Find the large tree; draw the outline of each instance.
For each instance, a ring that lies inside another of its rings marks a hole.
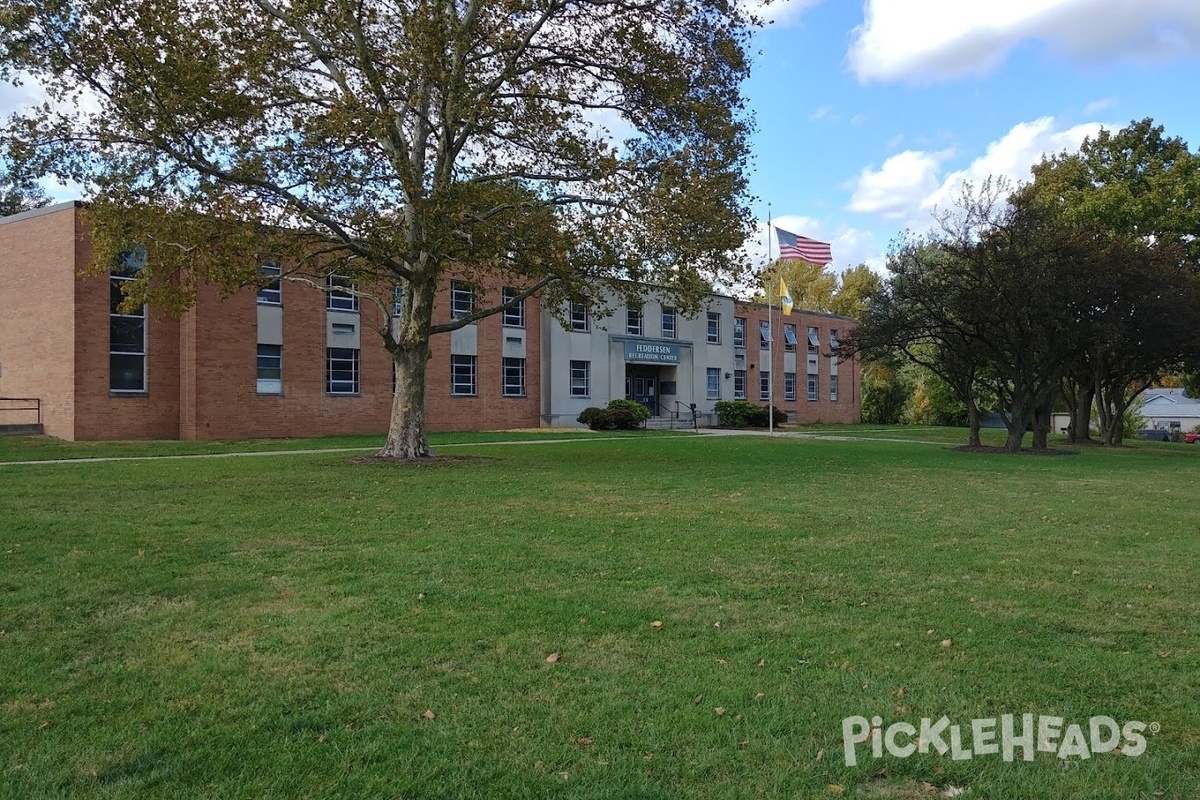
[[[27,177],[16,175],[0,167],[0,217],[7,216],[46,206],[50,203],[50,198],[37,182]]]
[[[499,276],[518,290],[511,303],[540,291],[551,309],[568,297],[590,301],[627,279],[664,285],[682,308],[695,308],[713,277],[740,278],[734,254],[750,232],[745,179],[750,123],[739,88],[749,69],[746,47],[753,20],[731,0],[663,3],[636,0],[189,0],[17,0],[0,11],[0,67],[4,78],[31,74],[50,95],[51,105],[12,121],[11,153],[30,171],[59,175],[88,187],[97,266],[102,269],[134,242],[148,251],[135,299],[180,309],[193,301],[200,280],[233,287],[252,282],[261,259],[280,259],[290,277],[321,286],[329,273],[349,275],[360,294],[380,307],[380,336],[397,364],[398,384],[384,456],[407,458],[431,454],[425,435],[425,373],[430,339],[502,309],[496,305],[448,322],[433,322],[435,292],[448,269],[482,286]],[[402,299],[395,324],[390,313],[393,289]]]

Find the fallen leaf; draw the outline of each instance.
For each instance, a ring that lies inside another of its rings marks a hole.
[[[655,620],[650,623],[651,627],[656,630],[661,630],[665,624],[660,620]]]
[[[544,766],[544,762],[540,760],[536,760],[534,765],[535,769],[541,770]]]
[[[743,740],[738,743],[739,749],[744,749],[748,746],[749,742],[749,740]]]
[[[552,664],[556,663],[560,660],[561,656],[559,652],[555,652],[548,655],[545,659],[546,663]]]
[[[717,716],[724,716],[726,712],[725,707],[717,707],[713,709]]]
[[[728,661],[725,659],[716,659],[716,663],[723,666],[728,664]]]
[[[570,772],[564,771],[556,774],[564,780],[569,780],[570,776]]]
[[[1161,659],[1165,659],[1171,656],[1171,651],[1158,651],[1157,656]]]
[[[590,737],[582,737],[577,740],[577,743],[581,746],[587,746],[593,743],[594,739]]]
[[[761,668],[765,667],[765,659],[760,659],[757,664],[757,667]]]
[[[942,797],[951,798],[966,794],[968,790],[960,787],[948,786],[942,793]]]
[[[895,697],[900,698],[904,697],[906,693],[906,687],[901,685],[894,694]]]
[[[953,639],[948,638],[941,641],[941,646],[945,648],[951,647],[953,644]]]
[[[423,718],[427,720],[434,720],[436,716],[432,710],[427,709],[422,715]]]
[[[928,635],[932,635],[935,633],[935,629],[931,628],[926,630],[926,634]]]
[[[736,714],[734,718],[735,721],[740,721],[744,718],[742,714]]]
[[[713,624],[713,627],[719,629],[721,626],[720,622],[718,621]]]
[[[417,598],[419,600],[423,600],[425,599],[425,595],[422,591],[422,593],[418,593]]]
[[[836,784],[830,784],[828,788],[832,794],[839,795],[839,796],[844,794],[845,790],[843,786]]]
[[[818,750],[815,759],[818,763],[822,761],[825,753],[825,749],[823,748]]]
[[[761,692],[757,693],[756,693],[754,700],[762,700],[765,696],[765,694]]]
[[[653,759],[654,755],[653,751],[648,751],[644,756],[644,760],[648,761]]]
[[[693,702],[694,705],[698,705],[702,702],[703,698],[703,694],[699,694],[694,697]]]

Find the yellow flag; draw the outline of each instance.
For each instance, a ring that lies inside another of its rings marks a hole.
[[[782,277],[779,278],[779,295],[781,308],[784,315],[790,315],[794,305],[787,287]]]

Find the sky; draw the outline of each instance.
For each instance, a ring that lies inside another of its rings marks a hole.
[[[766,263],[768,212],[778,227],[831,244],[836,272],[864,262],[883,274],[889,245],[904,229],[919,233],[932,227],[934,210],[952,205],[964,180],[977,184],[990,176],[1028,181],[1031,167],[1047,154],[1073,150],[1102,127],[1115,130],[1148,116],[1196,149],[1200,146],[1200,0],[775,0],[758,12],[771,23],[755,34],[752,76],[743,88],[758,125],[752,140],[754,166],[750,179],[760,234],[747,245],[752,261]],[[36,90],[0,84],[0,116],[37,98]],[[68,199],[69,189],[47,186],[58,199]]]
[[[883,274],[889,242],[906,229],[919,233],[932,228],[934,209],[952,207],[964,180],[977,185],[991,175],[1026,182],[1043,155],[1074,150],[1102,127],[1114,131],[1149,116],[1171,136],[1183,137],[1195,152],[1200,146],[1200,0],[777,0],[760,12],[772,22],[754,37],[757,53],[745,92],[757,119],[751,187],[760,229],[765,235],[768,210],[776,226],[831,244],[836,272],[864,262]],[[755,258],[764,258],[766,236],[751,248]]]

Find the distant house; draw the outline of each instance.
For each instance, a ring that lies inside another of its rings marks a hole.
[[[1153,388],[1144,393],[1145,403],[1139,413],[1147,420],[1147,427],[1161,429],[1190,431],[1200,424],[1200,400],[1188,396],[1183,388]]]

